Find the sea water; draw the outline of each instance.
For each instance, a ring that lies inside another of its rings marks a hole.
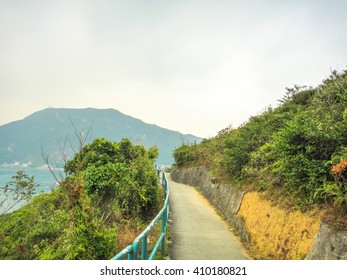
[[[38,184],[35,190],[35,196],[43,192],[48,192],[52,190],[58,184],[51,171],[47,168],[24,168],[21,166],[15,167],[17,166],[11,166],[9,167],[0,167],[0,202],[4,200],[5,198],[3,191],[1,188],[11,181],[15,181],[12,177],[19,171],[24,170],[29,177],[34,176],[34,182]],[[13,207],[10,212],[18,209],[27,202],[23,201],[14,207]],[[54,172],[59,181],[61,170],[56,170],[52,172]],[[0,205],[0,215],[3,211]],[[3,204],[6,205],[6,202]]]

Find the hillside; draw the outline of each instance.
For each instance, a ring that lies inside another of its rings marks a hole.
[[[86,145],[64,166],[67,176],[51,191],[33,197],[32,190],[34,186],[31,178],[26,176],[25,172],[19,172],[9,189],[5,188],[5,192],[9,192],[19,197],[26,193],[26,198],[32,198],[28,204],[11,213],[0,212],[0,259],[61,259],[86,259],[91,260],[111,258],[131,242],[158,212],[160,208],[162,194],[159,189],[157,175],[153,167],[158,153],[156,148],[145,149],[142,145],[135,145],[127,139],[116,142],[109,141],[102,138],[97,138],[91,143]]]
[[[77,131],[85,133],[92,127],[88,139],[89,144],[95,138],[102,137],[114,141],[118,141],[124,138],[129,138],[134,144],[141,144],[148,148],[156,145],[159,149],[158,164],[173,164],[172,150],[180,145],[184,142],[192,143],[201,141],[201,139],[192,135],[186,135],[151,124],[148,124],[140,120],[124,114],[114,109],[95,109],[91,108],[83,109],[63,109],[49,108],[32,114],[22,120],[13,122],[0,126],[0,165],[8,163],[11,164],[18,162],[22,164],[32,162],[32,166],[40,166],[44,164],[41,154],[41,147],[50,158],[62,164],[61,159],[61,148],[66,151],[68,156],[72,156],[74,153],[73,149],[77,150],[78,146],[76,134],[73,126],[75,126]]]
[[[237,128],[227,128],[223,130],[215,137],[203,141],[198,145],[183,145],[174,151],[175,165],[179,167],[206,166],[217,181],[229,182],[247,191],[255,191],[262,192],[269,199],[287,209],[297,209],[304,212],[314,208],[322,210],[325,220],[340,226],[347,228],[347,79],[347,71],[340,72],[333,71],[317,88],[296,86],[288,88],[284,96],[279,100],[280,104],[276,109],[270,107],[260,115],[252,117],[245,123]]]

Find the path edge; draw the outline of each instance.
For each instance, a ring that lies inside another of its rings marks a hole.
[[[171,177],[174,181],[195,187],[197,188],[210,203],[223,217],[232,227],[234,232],[240,237],[242,243],[247,246],[249,243],[249,234],[246,229],[243,219],[236,215],[240,207],[245,192],[228,184],[216,184],[206,168],[201,166],[202,167],[196,167],[172,170]]]

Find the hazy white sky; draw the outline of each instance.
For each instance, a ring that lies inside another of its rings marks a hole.
[[[34,112],[48,107],[81,108],[115,108],[124,113],[167,128],[204,137],[209,137],[231,124],[235,127],[244,122],[252,115],[256,115],[269,105],[275,105],[285,92],[285,87],[295,84],[315,86],[328,76],[331,69],[343,70],[347,68],[347,0],[314,1],[244,0],[146,0],[58,1],[0,0],[0,125],[20,119]]]

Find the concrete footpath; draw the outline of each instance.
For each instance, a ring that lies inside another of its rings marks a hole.
[[[171,229],[172,241],[169,252],[170,259],[177,260],[240,260],[247,259],[241,244],[229,229],[227,224],[221,219],[206,199],[192,187],[187,185],[177,183],[171,180],[170,174],[168,177],[170,189],[170,219],[172,220]]]

